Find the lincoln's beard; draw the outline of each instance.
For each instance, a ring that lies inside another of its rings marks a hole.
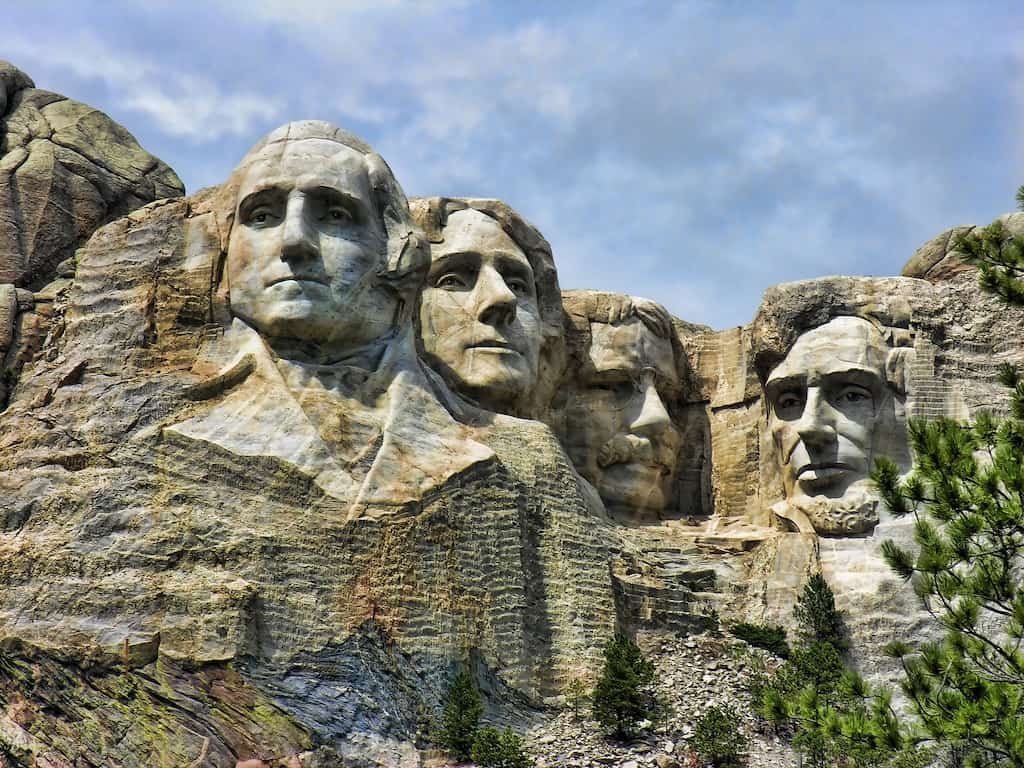
[[[824,536],[843,536],[870,533],[879,522],[878,499],[868,486],[865,479],[852,484],[841,497],[833,498],[824,495],[810,496],[799,494],[786,500],[787,505],[805,514],[817,533]]]

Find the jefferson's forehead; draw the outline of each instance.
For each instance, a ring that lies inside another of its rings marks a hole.
[[[443,231],[443,242],[434,244],[431,249],[435,258],[456,253],[500,253],[530,266],[528,259],[515,242],[493,218],[479,211],[469,209],[456,211],[448,215]]]
[[[625,371],[638,373],[646,368],[654,368],[661,377],[670,380],[677,379],[673,349],[670,341],[659,337],[644,325],[642,321],[634,318],[626,322],[617,324],[591,322],[590,362],[596,372],[615,371]]]
[[[273,143],[247,159],[238,194],[239,201],[253,192],[272,187],[292,188],[296,186],[309,187],[320,186],[337,189],[351,195],[369,200],[370,191],[367,165],[364,156],[355,150],[339,142],[322,139],[304,139]]]
[[[812,379],[823,376],[850,371],[860,371],[874,374],[884,379],[888,347],[881,335],[869,322],[860,318],[844,317],[835,319],[800,336],[782,362],[769,374],[769,381],[798,377]]]

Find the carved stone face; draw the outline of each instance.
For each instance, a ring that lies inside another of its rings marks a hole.
[[[366,165],[362,154],[331,140],[307,139],[272,145],[252,162],[240,184],[234,225],[231,231],[226,266],[232,312],[266,336],[308,342],[341,353],[358,348],[387,333],[395,316],[395,299],[381,288],[374,275],[385,255],[385,233],[372,201]]]
[[[853,484],[866,479],[871,467],[879,415],[888,395],[886,360],[889,349],[880,333],[868,321],[853,317],[839,317],[802,335],[783,360],[769,375],[765,387],[769,408],[769,429],[778,454],[787,498],[820,496],[840,500]]]
[[[591,347],[575,390],[570,394],[566,410],[566,441],[568,450],[580,473],[594,485],[610,510],[640,517],[663,510],[670,501],[681,434],[671,419],[666,404],[680,387],[671,342],[656,335],[636,317],[620,324],[591,323]]]
[[[428,363],[442,374],[450,386],[494,411],[505,412],[536,383],[541,342],[541,321],[533,272],[526,255],[491,217],[472,209],[456,211],[448,216],[443,242],[432,246],[432,262],[421,298],[420,321],[423,347]]]

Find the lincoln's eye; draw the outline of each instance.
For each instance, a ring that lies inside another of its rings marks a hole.
[[[838,394],[838,400],[840,404],[859,404],[871,401],[873,400],[872,394],[863,387],[852,385],[841,388]]]
[[[775,402],[776,410],[788,412],[802,408],[803,400],[797,393],[791,392],[785,392],[778,396]]]
[[[328,217],[332,222],[339,223],[348,223],[352,221],[352,216],[348,211],[340,207],[331,207],[328,213]]]

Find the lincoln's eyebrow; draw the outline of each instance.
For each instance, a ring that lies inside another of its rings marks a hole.
[[[524,262],[519,258],[510,254],[498,253],[494,255],[500,268],[516,275],[528,278],[532,280],[533,276],[533,270],[529,262]]]
[[[796,373],[774,378],[769,378],[764,387],[770,396],[783,391],[796,390],[801,390],[805,388],[807,379],[806,374],[800,373]]]

